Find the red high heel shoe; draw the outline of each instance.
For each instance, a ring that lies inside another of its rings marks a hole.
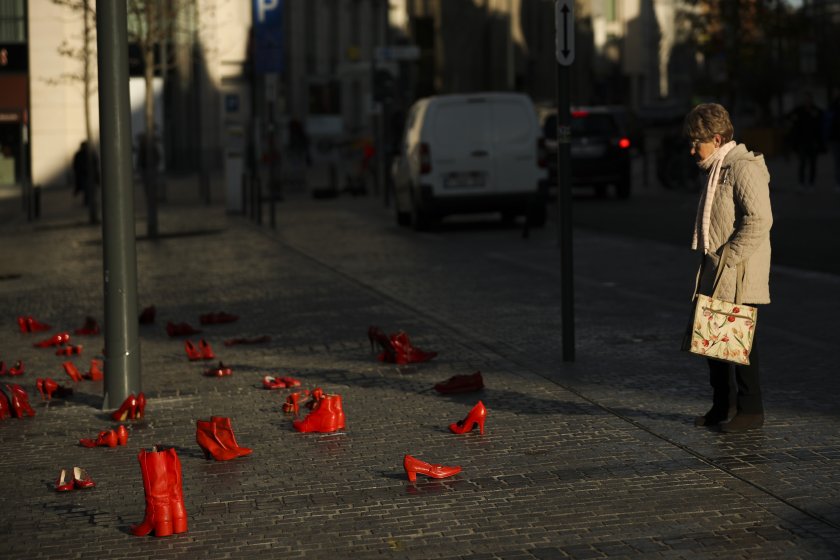
[[[85,322],[82,327],[78,328],[73,331],[75,335],[100,335],[101,330],[95,318],[89,316],[85,318]]]
[[[295,420],[293,423],[293,428],[299,432],[308,432],[331,433],[345,428],[346,423],[343,409],[341,395],[325,395],[319,400],[317,405],[309,415],[302,420]]]
[[[77,466],[73,468],[73,485],[78,489],[86,489],[95,487],[95,482],[91,479],[86,470]]]
[[[204,339],[199,339],[199,350],[201,354],[201,359],[206,360],[212,360],[216,358],[210,346]]]
[[[55,484],[55,490],[59,492],[63,492],[70,491],[74,489],[74,481],[72,478],[67,482],[67,470],[62,469],[58,478]]]
[[[185,322],[180,323],[176,324],[171,322],[167,322],[166,329],[167,333],[170,337],[181,336],[187,336],[201,333],[201,331],[194,328]]]
[[[382,352],[376,358],[381,362],[395,363],[396,359],[396,351],[393,346],[389,337],[377,326],[370,326],[368,329],[368,336],[371,347],[371,352],[375,352],[375,344],[378,344],[382,348]]]
[[[480,371],[476,371],[473,375],[456,375],[442,382],[437,383],[433,388],[441,394],[450,394],[477,391],[484,387],[483,379]]]
[[[30,316],[18,316],[17,320],[19,327],[21,333],[28,333],[46,331],[51,330],[52,327],[48,324],[42,323]]]
[[[487,412],[485,407],[481,401],[477,401],[479,402],[473,407],[465,418],[455,423],[450,424],[449,428],[452,433],[459,434],[467,433],[473,430],[477,424],[478,428],[479,426],[480,434],[484,435],[484,428]]]
[[[143,418],[144,416],[146,405],[146,398],[143,392],[140,392],[137,396],[137,405],[135,417],[138,420]]]
[[[441,479],[453,476],[462,470],[460,466],[448,466],[426,463],[406,454],[404,457],[404,468],[410,482],[415,482],[418,473],[429,477]]]
[[[202,354],[194,345],[190,340],[185,340],[184,345],[187,356],[190,361],[196,361],[202,359]]]
[[[271,337],[267,335],[262,335],[257,337],[247,338],[234,338],[225,340],[224,343],[225,346],[230,346],[244,344],[256,344],[263,343],[271,341]]]
[[[220,442],[227,448],[236,451],[239,456],[246,456],[251,454],[253,450],[250,448],[240,446],[237,442],[234,435],[232,427],[231,419],[227,417],[223,417],[211,416],[211,422],[216,425],[216,432]]]
[[[225,366],[220,360],[218,367],[212,368],[212,367],[205,371],[203,375],[210,377],[218,377],[229,376],[233,373],[231,368]]]
[[[36,379],[36,387],[41,394],[43,400],[50,401],[55,393],[56,398],[64,398],[73,394],[73,388],[66,388],[60,385],[51,378]]]
[[[62,365],[65,372],[74,382],[82,381],[82,376],[73,362],[69,361],[65,361]]]
[[[222,442],[218,433],[218,426],[214,423],[209,421],[197,420],[196,441],[207,459],[212,458],[217,461],[225,461],[234,459],[240,456],[237,451],[226,447]]]
[[[156,310],[155,306],[148,306],[142,310],[139,316],[139,324],[152,324],[155,320]]]
[[[117,438],[118,444],[122,446],[127,445],[128,437],[128,430],[124,425],[120,425],[115,431]]]
[[[217,312],[213,313],[209,313],[200,315],[200,324],[204,325],[209,324],[217,324],[228,323],[237,321],[240,318],[236,315],[223,312]]]
[[[8,369],[6,373],[11,376],[17,376],[22,375],[25,371],[24,365],[22,361],[18,360],[15,365]]]
[[[104,373],[101,369],[101,365],[100,360],[92,359],[90,364],[90,368],[88,372],[84,376],[84,378],[93,381],[101,381],[104,377]]]
[[[117,410],[111,414],[111,418],[116,421],[122,422],[130,418],[134,419],[137,414],[138,405],[137,398],[133,393],[128,396]]]
[[[427,352],[413,346],[410,341],[408,335],[404,331],[400,331],[390,337],[391,343],[396,352],[396,363],[401,365],[411,363],[420,363],[428,361],[436,357],[438,354],[432,351]]]
[[[64,356],[79,355],[82,353],[83,347],[82,345],[67,345],[56,350],[55,354],[58,356]]]
[[[66,332],[62,332],[64,333],[59,333],[49,338],[33,344],[34,347],[39,347],[44,348],[52,346],[59,346],[65,344],[70,341],[70,335]]]
[[[113,448],[119,446],[119,439],[117,433],[113,430],[106,430],[100,432],[95,440],[87,438],[80,439],[79,444],[84,447],[88,448],[99,447],[108,447]]]
[[[0,420],[11,417],[12,415],[10,404],[7,397],[4,392],[0,389]]]
[[[17,418],[21,418],[24,416],[35,416],[35,412],[30,405],[27,394],[25,389],[19,385],[15,384],[6,384],[11,399],[10,400],[11,408]]]

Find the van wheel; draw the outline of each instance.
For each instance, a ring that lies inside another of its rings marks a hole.
[[[412,203],[411,210],[411,223],[416,231],[428,231],[431,226],[431,216],[429,210],[422,207],[415,194],[412,194],[411,203]]]

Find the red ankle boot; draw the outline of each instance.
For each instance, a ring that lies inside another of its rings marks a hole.
[[[233,450],[240,456],[246,456],[252,454],[252,448],[242,447],[236,442],[230,418],[213,416],[210,421],[216,425],[216,433],[219,440],[226,448]]]
[[[302,420],[294,420],[293,425],[294,429],[300,432],[308,432],[331,433],[345,428],[345,416],[343,410],[341,395],[324,395],[321,399],[317,401],[317,405],[309,415]]]
[[[481,401],[479,401],[470,411],[464,419],[449,425],[449,428],[452,433],[459,434],[463,434],[472,431],[476,425],[478,426],[481,434],[484,435],[484,426],[487,412],[485,407]]]
[[[404,468],[409,480],[414,483],[418,473],[429,477],[441,479],[453,476],[461,471],[461,466],[448,466],[426,463],[406,454],[404,457]]]
[[[10,397],[11,408],[14,414],[17,418],[21,418],[24,416],[35,416],[35,412],[30,405],[27,394],[24,388],[16,384],[6,384]]]
[[[222,442],[219,435],[217,425],[213,422],[198,420],[197,422],[196,441],[207,459],[212,458],[217,461],[225,461],[234,459],[240,456],[236,450],[227,448]]]
[[[154,530],[156,537],[168,536],[174,533],[171,480],[169,472],[170,468],[174,468],[173,462],[164,451],[157,451],[157,447],[152,449],[149,453],[142,449],[138,455],[143,481],[146,506],[145,516],[142,523],[131,528],[131,532],[136,536],[145,536]]]

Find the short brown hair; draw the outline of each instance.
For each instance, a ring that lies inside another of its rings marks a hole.
[[[728,112],[722,105],[715,103],[704,103],[696,106],[687,114],[684,121],[683,132],[689,138],[707,141],[718,134],[722,137],[724,143],[728,142],[734,138],[734,129]]]

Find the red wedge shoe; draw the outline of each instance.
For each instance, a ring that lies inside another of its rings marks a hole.
[[[481,401],[477,401],[479,402],[473,407],[465,418],[455,423],[450,424],[449,428],[452,433],[458,434],[462,434],[470,432],[478,425],[481,434],[484,435],[484,428],[487,412],[485,407]]]
[[[406,454],[404,457],[404,468],[409,480],[414,483],[418,473],[429,477],[441,479],[453,476],[462,470],[460,466],[448,466],[426,463]]]

